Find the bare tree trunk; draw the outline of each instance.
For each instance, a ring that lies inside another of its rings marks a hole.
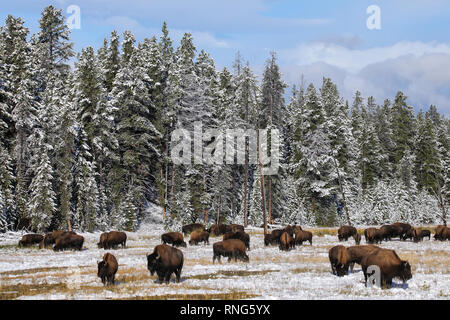
[[[344,209],[346,213],[346,216],[348,225],[351,225],[348,208],[346,201],[345,194],[343,188],[340,174],[336,159],[333,157],[334,162],[336,169],[337,172],[339,185],[340,191],[341,192],[344,204]]]
[[[166,147],[165,154],[166,152],[165,167],[165,184],[164,199],[163,216],[163,220],[165,220],[167,204],[168,196],[168,166],[169,168],[168,159],[168,133],[166,133]]]
[[[271,178],[269,175],[268,180],[268,221],[270,225],[272,223],[271,206],[272,208],[271,197]]]
[[[247,214],[247,206],[248,206],[247,202],[248,194],[247,195],[248,189],[248,167],[249,163],[248,156],[248,143],[247,141],[248,139],[246,135],[244,140],[245,144],[245,155],[244,180],[244,208],[243,212],[244,216],[244,227],[247,227],[248,223]],[[248,102],[247,100],[246,106],[245,121],[246,121],[245,128],[247,134],[249,118],[248,117],[249,113],[248,106]]]
[[[258,142],[259,158],[260,178],[261,188],[262,206],[263,210],[264,230],[264,235],[268,234],[267,233],[267,228],[265,200],[265,196],[264,189],[265,189],[264,185],[263,168],[261,160],[261,147],[259,141],[259,135],[258,137]]]

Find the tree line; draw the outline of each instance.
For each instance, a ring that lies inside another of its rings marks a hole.
[[[350,102],[341,97],[335,84],[328,78],[324,78],[321,89],[301,82],[294,87],[288,103],[284,98],[288,86],[282,79],[275,52],[270,54],[260,81],[246,61],[237,53],[231,70],[224,68],[218,71],[210,54],[195,47],[192,35],[186,32],[176,48],[164,22],[160,38],[154,36],[137,43],[132,31],[125,31],[121,36],[114,30],[97,51],[89,46],[75,54],[63,13],[52,5],[42,11],[38,33],[31,35],[22,18],[9,15],[0,30],[0,231],[14,230],[26,220],[30,229],[40,231],[71,228],[88,232],[111,229],[135,231],[148,214],[148,203],[160,205],[166,228],[173,229],[190,222],[236,222],[259,227],[264,221],[313,225],[336,225],[344,223],[381,223],[399,220],[421,223],[433,223],[445,219],[449,200],[450,121],[432,106],[415,114],[404,93],[399,91],[392,102],[388,99],[379,104],[371,96],[364,98],[358,90]],[[172,134],[177,127],[192,130],[195,121],[226,134],[227,129],[267,129],[280,131],[281,164],[276,175],[261,175],[261,166],[248,162],[248,143],[245,144],[245,164],[174,164],[170,156]]]

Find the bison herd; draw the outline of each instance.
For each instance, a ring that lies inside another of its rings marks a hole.
[[[390,287],[393,278],[399,278],[404,282],[412,278],[411,267],[408,261],[401,260],[394,250],[385,249],[375,245],[385,241],[390,241],[395,238],[405,241],[410,238],[415,242],[422,241],[425,237],[431,240],[431,234],[429,230],[416,228],[404,223],[395,223],[377,228],[368,228],[363,231],[366,245],[360,245],[361,237],[356,228],[352,226],[341,226],[337,233],[339,241],[346,241],[350,238],[354,239],[356,245],[348,247],[341,245],[336,245],[329,250],[329,258],[332,273],[340,277],[347,275],[349,270],[353,272],[354,263],[361,265],[366,284],[371,273],[370,266],[378,267],[382,287]],[[212,247],[213,255],[212,260],[213,264],[216,259],[221,263],[221,257],[227,257],[229,263],[231,260],[249,262],[248,250],[250,250],[250,236],[244,230],[243,226],[235,224],[214,224],[207,230],[203,224],[194,223],[183,226],[181,232],[168,232],[161,235],[161,244],[156,246],[151,254],[147,254],[147,268],[152,276],[156,272],[160,283],[169,282],[173,273],[179,283],[184,260],[183,252],[176,247],[187,247],[184,236],[189,235],[189,245],[194,246],[203,243],[209,245],[209,236],[223,236],[222,241],[214,243]],[[29,246],[39,243],[39,248],[51,248],[55,251],[68,250],[82,250],[84,237],[71,231],[54,231],[45,235],[33,234],[25,234],[19,242],[19,246]],[[277,245],[281,251],[289,251],[307,241],[311,246],[313,234],[296,225],[289,225],[282,229],[275,229],[264,235],[264,246]],[[117,258],[112,253],[105,253],[102,261],[97,262],[98,270],[98,276],[104,285],[113,285],[118,266]],[[102,233],[97,244],[98,248],[110,249],[126,248],[127,233],[116,231]],[[450,239],[450,228],[443,226],[438,226],[433,239],[442,241]]]

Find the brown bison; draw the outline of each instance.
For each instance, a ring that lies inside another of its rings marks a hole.
[[[413,239],[414,239],[414,233],[415,229],[414,228],[410,228],[412,229],[407,230],[405,234],[403,236],[402,240]]]
[[[227,232],[232,231],[232,228],[229,226],[231,225],[223,224],[213,224],[207,231],[214,236],[219,236],[223,235]]]
[[[66,233],[56,238],[54,247],[53,248],[54,251],[71,250],[82,250],[83,243],[84,241],[84,237],[80,235],[68,233]]]
[[[236,261],[238,259],[245,262],[249,262],[249,258],[246,253],[246,249],[245,245],[241,240],[235,239],[230,239],[218,242],[213,244],[213,264],[217,258],[220,264],[221,260],[221,256],[228,257],[228,262],[230,262],[232,258]]]
[[[209,244],[209,238],[210,234],[206,231],[202,231],[196,230],[190,234],[190,238],[189,243],[191,245],[196,245],[200,242],[204,242],[205,244]]]
[[[182,251],[174,247],[164,244],[160,244],[155,247],[153,253],[147,256],[147,268],[152,276],[156,271],[160,284],[164,281],[168,284],[171,278],[171,274],[174,273],[176,277],[176,282],[179,283],[180,281],[180,276],[184,261],[184,257]]]
[[[25,234],[18,243],[19,246],[30,246],[34,244],[38,244],[43,241],[44,236],[37,234]]]
[[[379,229],[381,232],[381,236],[384,241],[390,241],[394,236],[395,238],[396,234],[395,228],[390,225],[384,225]]]
[[[270,233],[271,234],[266,234],[264,237],[264,242],[265,246],[273,245],[277,244],[278,241],[279,243],[278,239],[277,239]]]
[[[286,231],[281,234],[279,244],[279,249],[283,251],[288,251],[293,248],[295,247],[294,238]]]
[[[297,232],[302,230],[301,226],[295,225],[293,226],[294,236],[296,232],[297,234]]]
[[[442,234],[444,230],[449,229],[445,226],[447,225],[441,225],[437,226],[434,237],[435,240],[445,240],[443,239],[442,238]]]
[[[276,244],[279,244],[280,240],[280,238],[283,232],[285,232],[285,230],[283,229],[275,229],[271,231],[271,234],[273,238],[273,242]]]
[[[174,246],[179,247],[177,246],[185,247],[187,246],[182,233],[178,232],[169,232],[162,235],[161,238],[162,243],[167,244],[172,244],[172,246]]]
[[[432,239],[431,238],[431,233],[429,230],[423,229],[413,229],[413,236],[414,242],[424,241],[423,240],[424,237],[428,237],[428,240]]]
[[[364,256],[365,256],[376,250],[380,249],[378,246],[374,245],[356,245],[358,246],[353,246],[346,248],[348,255],[348,260],[351,272],[353,272],[355,262],[361,266],[361,262]]]
[[[364,230],[364,234],[366,243],[372,244],[375,243],[381,243],[382,239],[382,232],[378,229],[371,227]]]
[[[114,255],[113,255],[109,253],[105,253],[103,257],[103,260],[97,263],[98,265],[98,271],[97,276],[102,279],[101,280],[104,285],[114,285],[114,281],[115,275],[118,269],[118,263]]]
[[[106,239],[103,243],[103,248],[106,249],[117,249],[118,245],[121,245],[123,249],[126,246],[127,236],[125,232],[117,231],[109,231],[107,235]]]
[[[312,245],[312,236],[313,236],[311,232],[303,230],[301,230],[295,234],[295,238],[294,242],[296,246],[297,244],[301,245],[305,241],[309,241],[310,245]]]
[[[189,234],[196,230],[203,231],[206,229],[204,225],[199,223],[191,223],[193,224],[189,224],[182,226],[182,233],[185,234]]]
[[[291,237],[293,237],[295,233],[293,232],[295,232],[293,227],[289,225],[287,225],[284,229],[284,231],[288,233]]]
[[[379,250],[375,250],[371,253],[363,257],[361,264],[365,279],[366,287],[367,285],[367,279],[369,275],[366,270],[371,266],[379,266],[381,284],[382,288],[387,288],[391,287],[392,283],[392,279],[397,277],[401,279],[404,283],[408,280],[412,278],[411,266],[408,262],[400,259],[394,250],[383,249],[381,247]]]
[[[343,225],[345,226],[341,226],[338,230],[338,240],[341,241],[347,241],[349,237],[352,237],[357,234],[357,230],[355,227],[347,225]]]
[[[443,241],[448,240],[450,240],[450,228],[446,227],[442,229],[439,235],[439,240]]]
[[[332,247],[329,251],[329,258],[331,266],[332,272],[334,275],[338,275],[340,277],[345,275],[348,273],[349,261],[349,257],[347,251],[345,247],[341,245],[339,245]]]
[[[42,240],[39,245],[40,250],[41,249],[46,248],[50,248],[56,243],[56,239],[61,236],[63,236],[67,234],[71,234],[75,235],[76,233],[72,231],[55,230],[53,232],[45,234]]]
[[[223,240],[234,239],[238,239],[244,242],[245,245],[248,250],[250,250],[250,236],[246,233],[242,231],[238,231],[236,232],[228,232],[223,235]]]
[[[398,237],[402,240],[405,240],[404,237],[409,230],[413,228],[412,227],[410,224],[404,223],[400,223],[398,222],[391,225],[393,229],[393,236],[391,237]]]
[[[104,248],[105,243],[107,239],[108,233],[109,232],[105,232],[100,235],[100,237],[99,242],[97,244],[98,248]]]
[[[361,239],[361,235],[357,233],[354,235],[353,236],[353,237],[355,241],[356,245],[360,245]]]

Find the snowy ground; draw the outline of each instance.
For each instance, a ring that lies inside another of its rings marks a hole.
[[[156,275],[151,276],[146,268],[146,254],[152,252],[155,245],[160,244],[160,235],[165,232],[161,226],[145,225],[138,233],[128,233],[127,249],[110,250],[118,258],[119,266],[115,287],[104,287],[96,273],[97,263],[106,251],[96,247],[100,233],[82,234],[85,238],[84,249],[79,252],[56,252],[34,248],[17,248],[17,242],[22,237],[20,233],[0,234],[0,299],[7,299],[434,299],[450,299],[450,243],[424,240],[420,243],[397,241],[384,242],[381,246],[395,250],[401,258],[409,261],[412,266],[413,278],[404,285],[397,279],[391,289],[366,288],[360,265],[356,265],[353,273],[341,278],[332,275],[328,258],[328,250],[338,243],[336,235],[313,236],[313,245],[305,244],[288,252],[281,252],[276,246],[264,247],[262,229],[247,230],[251,238],[250,263],[222,260],[222,264],[212,262],[212,244],[222,237],[210,237],[210,245],[188,246],[182,249],[185,259],[180,284],[174,283],[174,275],[169,285],[156,283]],[[355,245],[350,239],[344,246]]]

